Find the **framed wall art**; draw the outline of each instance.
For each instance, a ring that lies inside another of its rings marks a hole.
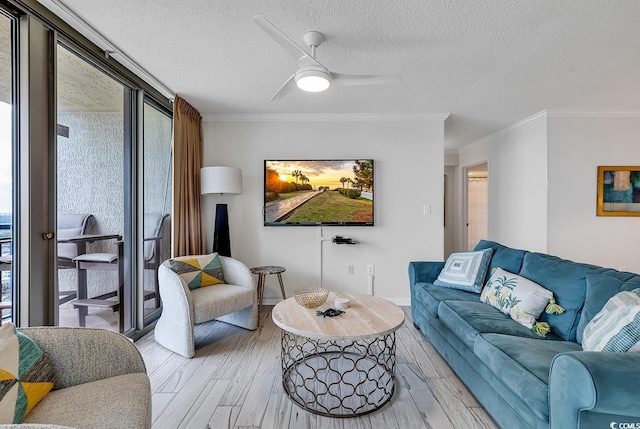
[[[640,216],[640,166],[598,166],[597,187],[597,216]]]

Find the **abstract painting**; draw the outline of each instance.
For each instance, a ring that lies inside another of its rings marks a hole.
[[[598,166],[598,173],[597,204],[597,216],[640,216],[640,166]]]

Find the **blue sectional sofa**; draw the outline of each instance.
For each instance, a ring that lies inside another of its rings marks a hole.
[[[474,250],[494,249],[488,272],[497,267],[527,278],[552,291],[558,302],[566,311],[561,314],[543,314],[539,319],[550,324],[551,332],[542,338],[493,307],[480,301],[479,294],[433,285],[445,262],[409,262],[412,316],[415,325],[438,351],[501,428],[604,429],[640,428],[640,353],[585,352],[581,349],[582,334],[586,325],[600,310],[610,297],[621,291],[640,288],[640,275],[574,262],[549,255],[510,248],[494,242],[482,240]]]

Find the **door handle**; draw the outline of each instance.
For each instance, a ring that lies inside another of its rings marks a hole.
[[[49,240],[53,239],[54,235],[54,233],[52,232],[42,233],[42,239],[45,240]]]

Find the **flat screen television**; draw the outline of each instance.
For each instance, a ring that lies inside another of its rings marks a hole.
[[[352,159],[348,160],[264,160],[264,204],[263,209],[265,226],[374,226],[374,163],[372,159]]]

